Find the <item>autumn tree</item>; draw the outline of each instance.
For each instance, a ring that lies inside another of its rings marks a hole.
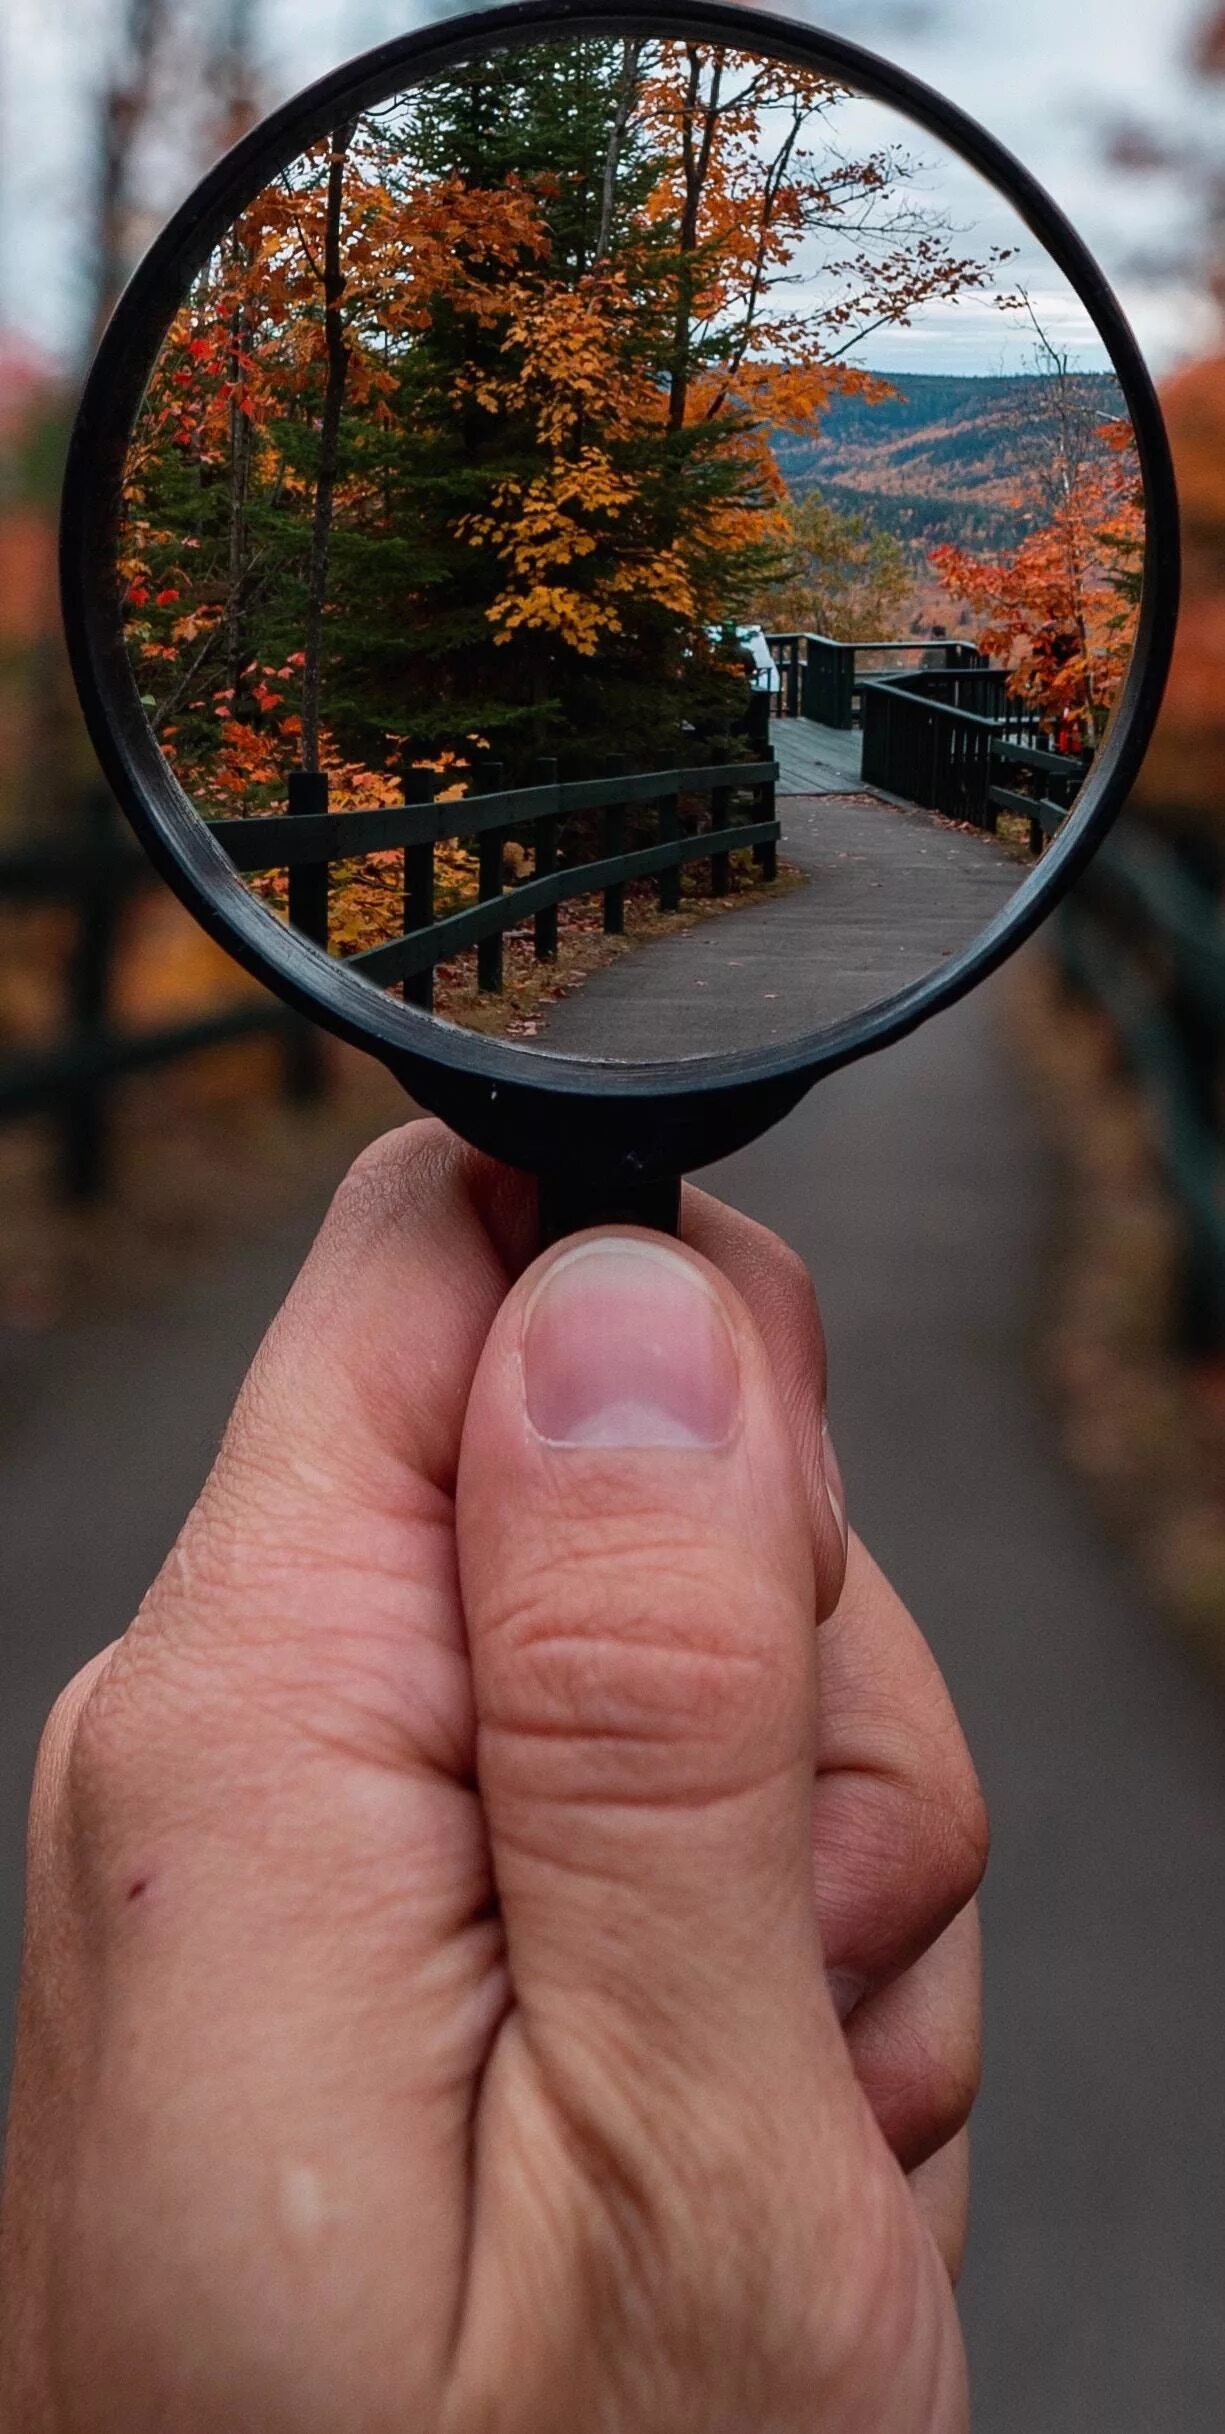
[[[1061,749],[1091,750],[1102,737],[1122,685],[1134,639],[1143,569],[1144,503],[1134,436],[1126,416],[1103,421],[1094,390],[1038,327],[1037,381],[1013,445],[1020,469],[1016,506],[1030,528],[1014,552],[994,562],[948,545],[931,552],[931,563],[947,591],[971,610],[981,649],[1008,669],[1014,696],[1036,710]]]
[[[757,604],[759,621],[775,630],[816,632],[841,641],[884,640],[900,634],[913,615],[914,573],[906,550],[899,540],[859,510],[843,511],[814,489],[793,505],[787,515],[787,566],[780,580],[762,593]]]
[[[687,731],[719,731],[741,701],[707,635],[745,617],[790,550],[790,504],[774,448],[780,433],[810,431],[835,392],[885,392],[849,359],[870,334],[906,323],[929,299],[996,287],[999,262],[970,259],[913,190],[915,163],[893,146],[858,157],[839,140],[842,93],[825,78],[711,45],[599,39],[519,46],[393,99],[290,167],[249,209],[201,277],[162,354],[132,457],[126,566],[130,631],[162,738],[197,773],[213,751],[233,792],[269,783],[288,754],[379,771],[406,750],[441,761],[486,747],[514,768],[555,750],[677,757]]]

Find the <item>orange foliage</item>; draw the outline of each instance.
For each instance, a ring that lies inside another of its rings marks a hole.
[[[1100,453],[1066,468],[1054,510],[1006,561],[990,562],[949,544],[931,551],[931,562],[948,593],[970,605],[981,650],[1010,670],[1013,696],[1039,711],[1063,750],[1089,749],[1102,734],[1125,675],[1136,627],[1134,595],[1142,558],[1144,518],[1130,424],[1104,426]]]
[[[998,265],[956,256],[926,214],[893,197],[907,170],[888,151],[849,159],[835,140],[815,156],[808,146],[846,97],[828,78],[707,45],[654,44],[637,103],[638,125],[661,168],[634,231],[568,285],[552,263],[544,179],[508,175],[495,187],[395,170],[376,120],[359,122],[346,156],[344,216],[346,408],[378,416],[393,387],[387,356],[429,326],[439,307],[501,341],[494,366],[470,364],[457,375],[454,405],[532,418],[538,450],[534,471],[502,480],[458,533],[501,557],[506,581],[487,612],[498,643],[529,629],[590,660],[636,602],[697,631],[726,617],[718,563],[745,546],[784,541],[782,485],[770,434],[810,430],[835,389],[887,395],[887,385],[839,360],[864,327],[903,326],[924,301],[992,285]],[[221,247],[201,303],[184,308],[172,327],[128,466],[129,534],[123,565],[133,643],[151,666],[206,642],[222,621],[222,606],[193,598],[167,633],[149,611],[175,607],[174,587],[152,588],[148,551],[169,537],[151,530],[142,506],[146,471],[169,444],[202,466],[231,466],[245,424],[254,482],[292,495],[302,480],[275,452],[277,418],[315,409],[326,344],[320,305],[330,145],[324,141],[254,200]],[[739,495],[711,500],[698,544],[641,525],[641,489],[623,468],[625,447],[669,428],[723,430],[722,448],[744,468]],[[794,301],[790,285],[799,246],[817,228],[834,248],[819,300]],[[233,733],[217,781],[224,792],[260,781],[260,737]],[[857,232],[883,201],[891,208],[870,245]],[[714,361],[703,352],[703,334],[725,334]],[[600,546],[611,563],[597,575],[590,562]]]
[[[1184,544],[1184,585],[1177,648],[1159,724],[1137,791],[1146,810],[1168,809],[1202,818],[1219,831],[1222,824],[1222,772],[1225,767],[1225,357],[1194,366],[1166,385],[1163,402],[1174,453],[1179,488]]]
[[[0,517],[0,651],[32,649],[53,626],[56,600],[56,553],[53,521],[32,506],[19,504]]]

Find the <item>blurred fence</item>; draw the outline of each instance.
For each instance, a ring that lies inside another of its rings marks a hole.
[[[1225,847],[1208,839],[1170,836],[1133,819],[1110,839],[1057,915],[1052,941],[1067,989],[1106,1017],[1149,1111],[1153,1141],[1182,1235],[1184,1345],[1195,1357],[1225,1356]],[[87,794],[75,835],[0,848],[0,906],[57,905],[70,914],[71,939],[61,982],[61,1020],[56,1037],[0,1054],[0,1122],[43,1116],[58,1135],[58,1178],[66,1197],[88,1200],[107,1189],[116,1087],[125,1079],[261,1033],[280,1038],[281,1088],[293,1100],[314,1100],[324,1085],[322,1042],[313,1026],[262,997],[158,1026],[128,1025],[114,1010],[123,918],[134,897],[159,883],[150,865],[120,824],[104,788]],[[1053,783],[1046,767],[1023,774],[1034,795],[1009,795],[1006,807],[1038,816],[1049,834],[1064,806],[1046,801]],[[773,774],[749,768],[735,774],[750,782]],[[693,840],[693,850],[724,842],[709,836]]]
[[[124,912],[137,895],[160,884],[150,863],[121,826],[105,788],[87,791],[75,832],[60,839],[39,838],[0,849],[0,906],[62,906],[70,916],[72,934],[61,986],[61,1020],[55,1036],[40,1045],[0,1051],[0,1122],[44,1115],[57,1131],[59,1184],[66,1198],[84,1200],[99,1196],[108,1185],[115,1087],[126,1078],[258,1034],[278,1034],[283,1042],[282,1087],[294,1100],[314,1100],[324,1086],[321,1041],[313,1026],[264,997],[160,1026],[129,1026],[116,1019],[115,1002]]]
[[[1170,838],[1134,819],[1117,830],[1059,912],[1055,935],[1062,972],[1072,992],[1104,1013],[1146,1101],[1156,1152],[1181,1231],[1184,1346],[1196,1358],[1225,1355],[1225,849],[1211,839]]]

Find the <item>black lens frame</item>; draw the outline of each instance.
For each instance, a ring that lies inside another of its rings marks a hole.
[[[213,168],[158,237],[117,307],[90,374],[71,443],[61,525],[61,582],[69,651],[91,736],[107,779],[160,872],[217,942],[290,1005],[383,1060],[413,1096],[477,1146],[508,1163],[552,1177],[582,1176],[587,1194],[608,1200],[731,1154],[787,1112],[818,1079],[903,1036],[986,978],[1031,934],[1086,864],[1128,796],[1156,722],[1173,648],[1179,597],[1179,524],[1173,465],[1157,394],[1125,317],[1105,278],[1058,206],[1004,147],[946,99],[895,66],[819,29],[805,0],[781,10],[750,0],[671,0],[658,12],[610,7],[595,0],[527,0],[471,11],[454,0],[414,0],[414,30],[347,63],[270,115]],[[1134,429],[1146,496],[1147,546],[1136,646],[1116,717],[1067,826],[1004,911],[960,958],[894,997],[815,1037],[774,1048],[630,1067],[566,1058],[472,1034],[389,999],[297,937],[251,896],[172,775],[145,717],[125,644],[116,561],[126,449],[164,333],[218,237],[266,179],[340,120],[488,45],[524,38],[642,31],[726,41],[824,72],[899,111],[961,156],[1005,196],[1081,297],[1111,358]]]

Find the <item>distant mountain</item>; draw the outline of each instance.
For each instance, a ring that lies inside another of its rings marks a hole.
[[[919,556],[946,540],[988,555],[1015,546],[1028,523],[1016,502],[1022,473],[1041,453],[1051,414],[1051,383],[1039,375],[985,376],[887,374],[895,394],[875,404],[853,395],[834,400],[811,439],[785,434],[775,440],[775,453],[791,489],[801,497],[815,488],[841,508],[863,511],[871,523],[896,535]],[[1071,410],[1091,428],[1123,413],[1125,402],[1112,374],[1074,374],[1065,395]]]

